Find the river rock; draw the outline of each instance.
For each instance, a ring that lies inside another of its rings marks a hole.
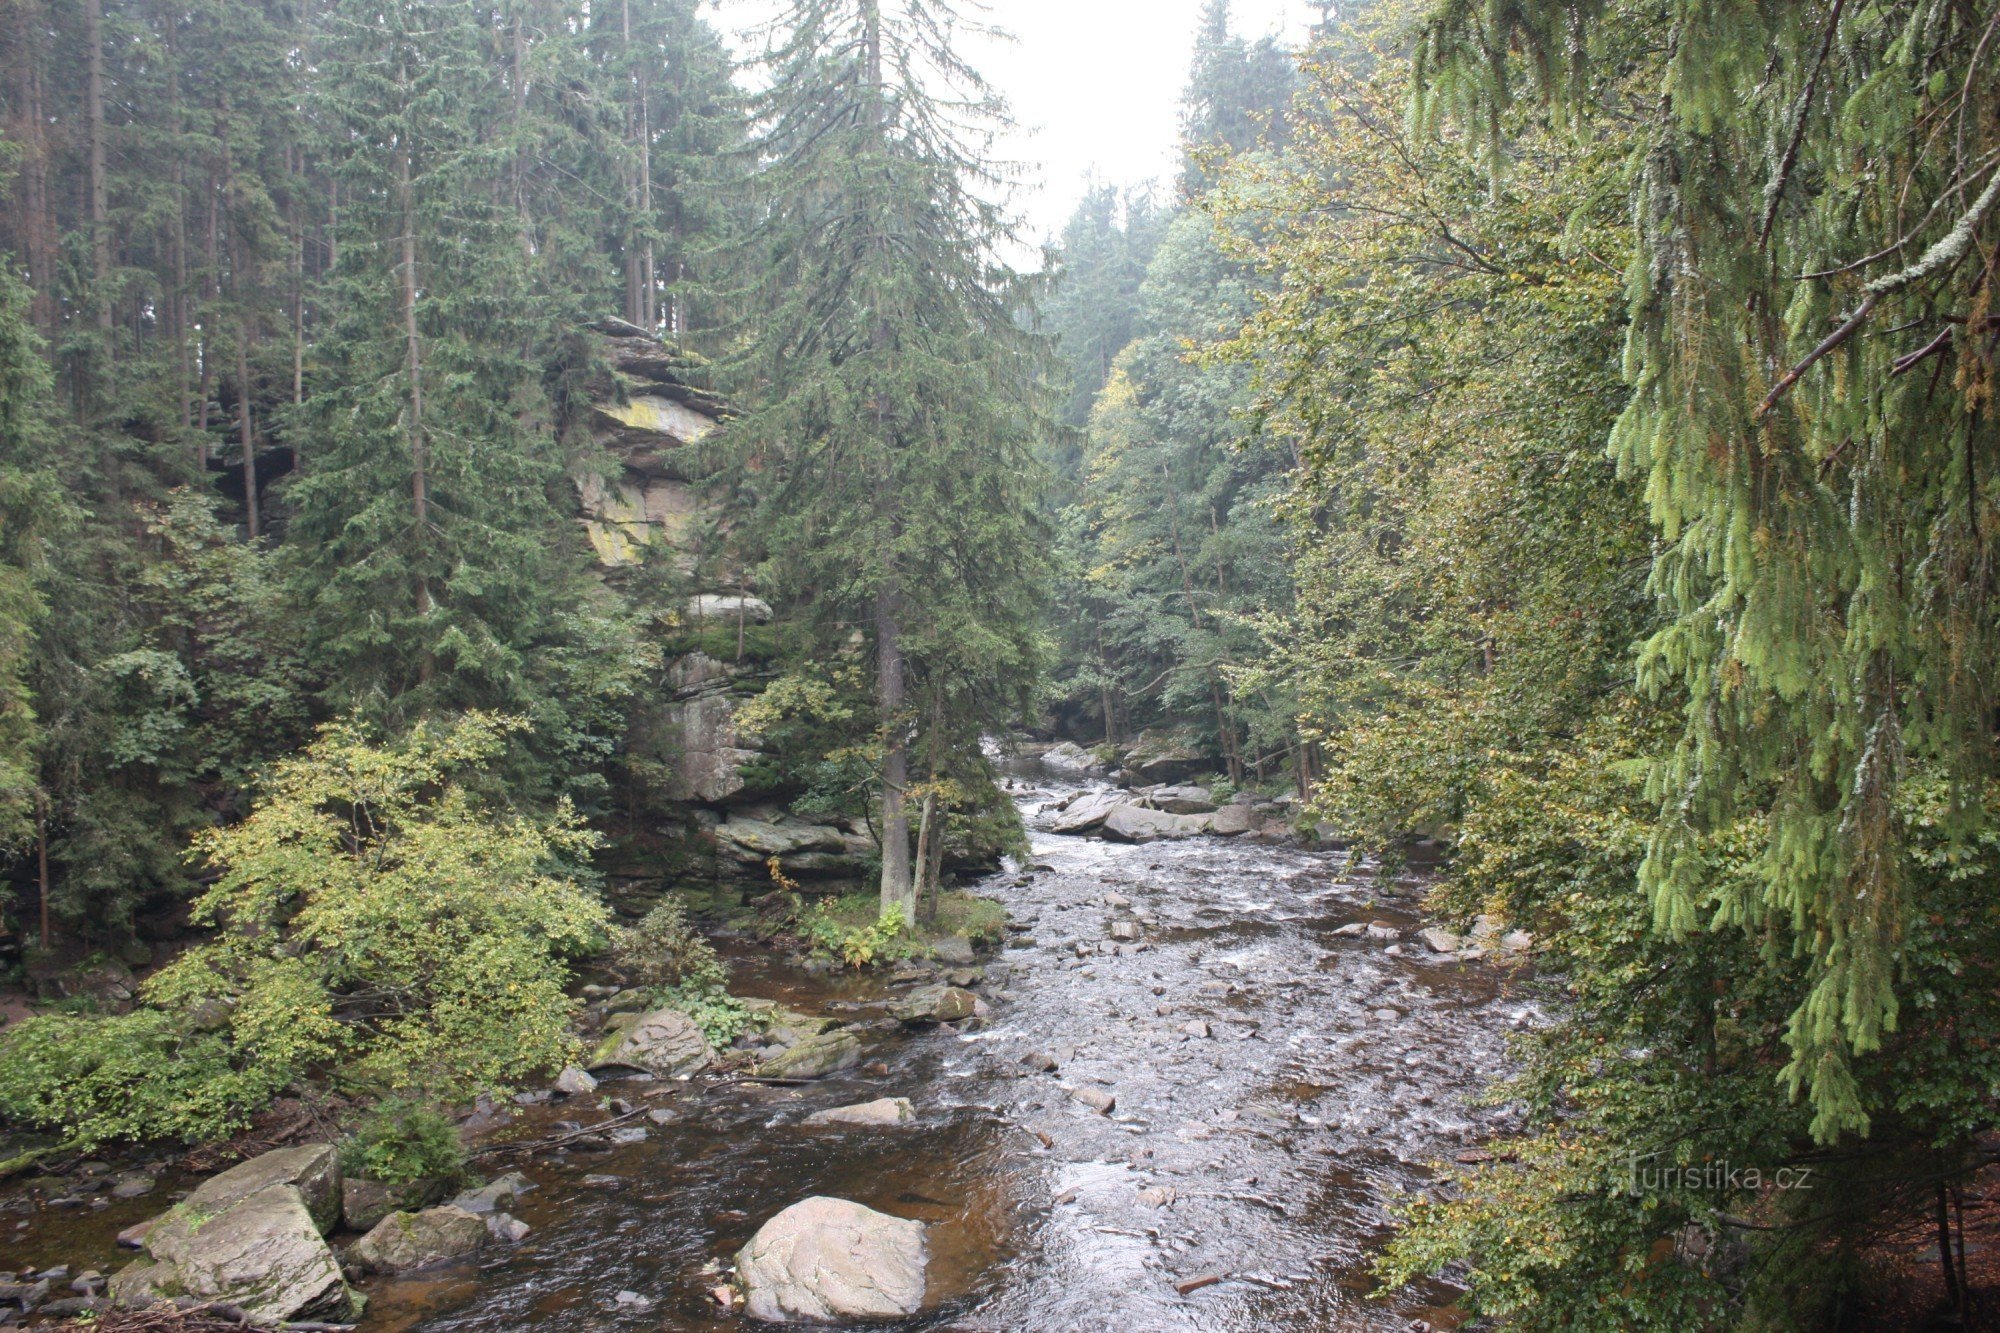
[[[1448,930],[1438,927],[1430,927],[1419,932],[1418,937],[1432,952],[1443,954],[1455,954],[1468,947],[1469,942],[1466,938]]]
[[[1064,741],[1053,746],[1042,754],[1042,762],[1056,769],[1077,772],[1103,771],[1104,766],[1097,756],[1074,742]]]
[[[342,1183],[342,1222],[348,1229],[359,1232],[369,1231],[399,1207],[398,1191],[386,1183],[359,1177],[346,1177]]]
[[[138,1261],[112,1278],[111,1295],[118,1304],[141,1305],[163,1296],[186,1296],[233,1305],[264,1321],[343,1316],[351,1302],[338,1262],[322,1236],[319,1223],[299,1186],[278,1180],[240,1197],[211,1206],[200,1201],[201,1190],[161,1217],[144,1240],[153,1262]]]
[[[1222,767],[1218,760],[1201,749],[1191,736],[1179,732],[1146,730],[1122,756],[1122,767],[1132,781],[1144,783],[1175,783]]]
[[[1390,942],[1399,941],[1402,937],[1402,931],[1390,923],[1382,921],[1374,921],[1367,925],[1365,932],[1368,938]]]
[[[269,1151],[203,1181],[169,1216],[180,1213],[210,1217],[273,1185],[290,1185],[298,1191],[320,1234],[330,1233],[340,1220],[342,1200],[342,1179],[336,1150],[330,1145],[318,1144]]]
[[[932,985],[918,988],[891,1006],[891,1015],[905,1023],[949,1022],[971,1017],[975,1012],[978,1000],[970,991],[954,986]]]
[[[350,1259],[364,1270],[387,1274],[398,1274],[470,1256],[481,1249],[490,1236],[485,1221],[472,1213],[450,1204],[417,1212],[393,1212],[347,1250]]]
[[[1087,833],[1101,827],[1111,813],[1126,801],[1123,793],[1108,789],[1084,794],[1070,804],[1051,824],[1051,831],[1058,834],[1075,835]]]
[[[593,1069],[611,1066],[640,1069],[664,1078],[697,1072],[714,1063],[715,1054],[698,1025],[680,1010],[664,1008],[637,1015],[617,1015],[590,1058]]]
[[[919,1311],[925,1293],[928,1252],[923,1223],[889,1216],[848,1200],[817,1196],[793,1205],[766,1222],[737,1255],[738,1280],[744,1288],[747,1314],[763,1322],[828,1322],[903,1319]]]
[[[808,1037],[758,1065],[754,1071],[755,1076],[769,1078],[815,1078],[850,1068],[859,1063],[861,1051],[859,1039],[851,1032],[839,1031]]]
[[[930,945],[930,956],[940,964],[947,966],[967,966],[976,962],[976,952],[970,939],[961,935],[947,935],[933,940]]]
[[[526,1223],[504,1212],[496,1212],[486,1216],[485,1223],[490,1236],[504,1244],[517,1244],[526,1239],[532,1230]]]
[[[448,1201],[449,1205],[475,1215],[492,1214],[512,1203],[519,1197],[535,1189],[536,1185],[518,1172],[509,1172],[475,1189],[465,1191]]]
[[[1248,834],[1257,828],[1259,821],[1254,811],[1247,805],[1233,803],[1219,807],[1209,819],[1209,832],[1217,836],[1232,837]]]
[[[560,1072],[554,1084],[554,1090],[567,1096],[586,1095],[595,1091],[597,1086],[597,1080],[582,1069],[575,1067],[569,1067]]]
[[[1159,810],[1174,814],[1204,814],[1213,812],[1218,808],[1211,793],[1207,788],[1191,785],[1176,785],[1157,788],[1147,794],[1149,804]]]
[[[824,1110],[808,1116],[802,1123],[814,1126],[847,1126],[878,1127],[904,1124],[914,1120],[914,1109],[908,1098],[881,1098],[874,1101]]]
[[[1069,1093],[1071,1099],[1087,1107],[1101,1115],[1108,1115],[1115,1109],[1116,1101],[1114,1094],[1104,1089],[1087,1085],[1072,1088]]]
[[[1206,815],[1177,815],[1150,809],[1134,804],[1121,804],[1111,811],[1102,827],[1106,837],[1114,840],[1142,844],[1160,840],[1178,840],[1198,836],[1209,831],[1211,820]]]

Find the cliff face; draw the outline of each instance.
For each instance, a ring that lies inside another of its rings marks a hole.
[[[772,771],[771,754],[737,721],[742,706],[763,691],[772,671],[751,631],[773,620],[773,611],[741,577],[742,562],[721,558],[732,526],[729,492],[715,445],[730,413],[724,401],[688,383],[689,364],[636,327],[612,319],[594,327],[598,357],[608,371],[589,385],[588,425],[599,451],[613,466],[582,468],[574,475],[581,523],[608,581],[638,597],[660,595],[633,576],[642,567],[670,569],[682,594],[668,605],[647,607],[663,632],[684,648],[665,663],[648,707],[661,745],[661,768],[653,794],[674,805],[670,819],[619,850],[608,869],[614,904],[627,915],[643,909],[661,888],[710,890],[735,899],[771,888],[770,861],[811,892],[861,887],[874,843],[859,831],[810,824],[791,815],[758,775]]]
[[[621,465],[616,475],[587,470],[575,477],[585,530],[602,566],[613,569],[639,565],[651,547],[664,546],[681,573],[693,576],[703,535],[727,524],[725,511],[705,496],[702,482],[714,475],[715,464],[701,447],[720,427],[728,412],[721,400],[686,383],[687,364],[654,339],[620,320],[598,325],[599,349],[610,369],[610,380],[594,384],[589,422],[596,443]]]

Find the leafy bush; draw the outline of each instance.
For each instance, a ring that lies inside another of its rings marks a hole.
[[[871,895],[856,895],[817,903],[801,912],[797,918],[799,930],[811,945],[815,955],[831,958],[849,968],[860,969],[877,962],[909,957],[913,947],[908,924],[899,908],[893,906],[870,919],[867,914],[875,912],[877,900]]]
[[[691,924],[685,898],[670,892],[634,927],[621,931],[612,960],[638,985],[700,992],[721,989],[727,981],[726,968],[716,951]]]
[[[183,955],[149,982],[145,998],[163,1010],[184,1013],[211,999],[230,1003],[233,1058],[267,1087],[322,1069],[369,1087],[412,1089],[448,1101],[560,1066],[575,1056],[565,962],[602,942],[606,913],[574,876],[598,840],[566,805],[546,819],[502,813],[474,795],[468,785],[524,724],[474,713],[447,727],[421,723],[392,745],[372,745],[353,723],[330,724],[306,751],[279,764],[249,819],[205,835],[196,849],[222,873],[194,907],[195,920],[218,928],[217,938]]]
[[[752,1024],[752,1015],[742,1001],[716,986],[702,989],[671,988],[659,993],[657,998],[662,1006],[677,1009],[688,1016],[703,1032],[710,1045],[719,1049],[728,1045]]]
[[[361,1120],[353,1135],[340,1146],[343,1171],[400,1186],[428,1179],[454,1185],[466,1175],[466,1159],[453,1123],[433,1105],[395,1097],[379,1104]]]
[[[283,1085],[268,1066],[238,1067],[225,1034],[193,1032],[167,1013],[143,1010],[121,1016],[93,1017],[53,1014],[30,1019],[0,1037],[0,1119],[63,1132],[75,1148],[88,1149],[106,1141],[163,1137],[198,1140],[222,1137],[246,1126],[250,1115]]]

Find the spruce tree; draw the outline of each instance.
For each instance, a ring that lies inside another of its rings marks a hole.
[[[816,614],[834,644],[859,624],[872,636],[880,751],[883,909],[916,914],[907,809],[913,753],[934,773],[977,766],[980,733],[1023,707],[1038,666],[1037,627],[1045,555],[1035,511],[1039,346],[1016,321],[1025,285],[995,254],[1010,234],[985,157],[1002,112],[995,97],[955,47],[970,27],[944,0],[795,0],[769,38],[755,152],[767,164],[755,182],[762,219],[742,258],[756,285],[754,346],[738,373],[754,400],[732,433],[763,477],[762,513],[777,582]]]
[[[1631,271],[1630,403],[1610,445],[1627,474],[1643,478],[1662,543],[1652,577],[1668,619],[1641,655],[1642,684],[1686,693],[1685,734],[1652,780],[1663,817],[1641,872],[1658,928],[1675,938],[1722,926],[1789,943],[1812,962],[1790,1022],[1787,1086],[1810,1099],[1823,1138],[1869,1128],[1852,1068],[1899,1027],[1910,915],[1915,793],[1937,781],[1953,792],[1947,824],[1959,857],[1989,828],[1985,785],[1994,772],[2000,594],[1990,550],[2000,511],[1994,412],[1994,246],[2000,243],[2000,66],[1996,6],[1932,0],[1893,4],[1528,0],[1499,7],[1452,0],[1439,6],[1420,51],[1429,107],[1488,131],[1513,96],[1536,92],[1583,125],[1612,85],[1645,87],[1657,110],[1632,129],[1632,200],[1643,248]],[[1732,882],[1713,873],[1713,840],[1746,817],[1764,824],[1758,873]]]

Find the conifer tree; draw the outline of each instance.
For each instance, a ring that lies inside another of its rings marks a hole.
[[[1653,580],[1669,619],[1642,653],[1639,679],[1654,691],[1686,690],[1685,735],[1652,779],[1663,816],[1641,872],[1659,928],[1675,938],[1722,925],[1790,938],[1813,965],[1790,1022],[1787,1086],[1810,1100],[1821,1137],[1868,1129],[1852,1065],[1896,1031],[1903,1006],[1897,983],[1910,916],[1913,783],[1949,783],[1952,836],[1964,847],[1986,829],[1984,785],[1994,771],[2000,590],[1989,551],[2000,512],[1992,391],[1996,349],[1994,245],[2000,244],[2000,6],[1934,0],[1894,5],[1542,0],[1493,7],[1453,0],[1439,7],[1421,51],[1430,107],[1485,129],[1513,96],[1533,89],[1581,121],[1610,84],[1640,79],[1658,108],[1632,139],[1633,204],[1644,244],[1631,273],[1630,403],[1611,441],[1622,468],[1643,480],[1663,541]],[[1767,831],[1758,874],[1745,885],[1712,874],[1710,838],[1760,811]]]
[[[916,914],[907,810],[914,740],[926,766],[976,766],[979,733],[1021,707],[1037,669],[1037,620],[1044,560],[1035,512],[1038,345],[1015,320],[1025,286],[994,252],[1009,234],[985,155],[1002,113],[992,93],[956,49],[971,27],[944,0],[796,0],[770,35],[756,152],[768,165],[755,184],[763,216],[743,259],[757,283],[754,348],[740,372],[756,393],[755,408],[732,432],[768,476],[762,505],[776,577],[838,637],[858,623],[872,634],[881,747],[882,907]]]

